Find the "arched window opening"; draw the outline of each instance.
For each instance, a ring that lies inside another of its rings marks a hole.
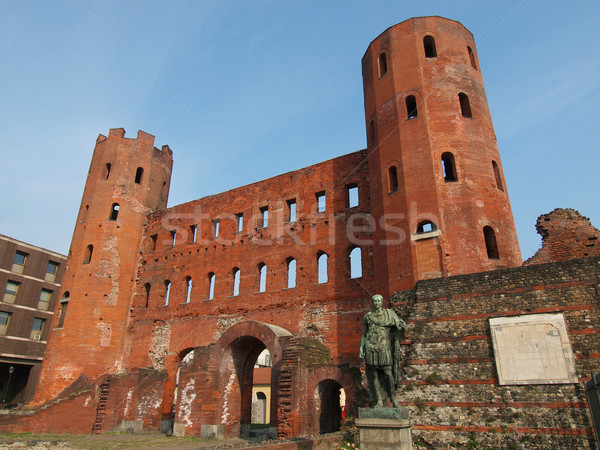
[[[239,268],[234,268],[232,274],[233,272],[233,291],[232,296],[235,296],[234,297],[239,295],[240,288],[240,284],[241,272]]]
[[[389,190],[390,193],[395,192],[398,190],[398,181],[397,170],[396,166],[390,166],[388,170],[388,174]]]
[[[135,183],[137,184],[141,184],[142,177],[144,169],[142,167],[138,167],[136,171],[135,179]]]
[[[287,288],[295,288],[296,286],[296,260],[293,258],[288,258],[287,263]]]
[[[170,292],[171,286],[171,282],[168,280],[166,280],[164,284],[165,284],[165,301],[164,306],[168,306],[169,302]]]
[[[477,70],[477,66],[476,64],[474,52],[470,46],[467,46],[470,62],[472,67],[476,70]]]
[[[148,308],[149,304],[150,293],[151,289],[151,285],[150,283],[146,283],[144,286],[145,292],[145,296],[143,305],[144,308]]]
[[[413,95],[408,95],[405,100],[407,115],[407,119],[412,119],[417,118],[418,115],[416,97]]]
[[[487,253],[489,259],[500,259],[495,233],[492,227],[486,225],[483,229],[485,242]]]
[[[356,247],[349,253],[350,279],[358,278],[362,278],[362,253],[360,247]]]
[[[103,177],[101,177],[105,180],[108,180],[110,175],[111,167],[111,163],[106,163],[104,170]]]
[[[328,256],[325,252],[321,252],[317,254],[318,272],[318,284],[328,283]]]
[[[111,208],[111,212],[109,218],[109,220],[113,221],[117,220],[118,215],[119,211],[119,204],[117,203],[113,203]]]
[[[191,298],[192,286],[192,278],[189,276],[187,276],[186,279],[186,302],[184,303],[190,303]]]
[[[320,403],[319,434],[332,433],[341,430],[342,412],[345,405],[345,397],[342,386],[333,379],[327,379],[320,382],[317,387]]]
[[[383,77],[387,72],[387,60],[386,55],[384,52],[379,55],[378,62],[379,74],[379,78]]]
[[[210,300],[214,299],[216,276],[216,275],[212,272],[208,274],[209,286],[208,296],[208,300]]]
[[[454,157],[452,153],[448,152],[444,152],[441,157],[442,161],[443,173],[445,182],[455,182],[458,180]]]
[[[466,94],[462,92],[458,94],[461,110],[462,116],[466,118],[472,118],[472,116],[469,99],[467,95]]]
[[[437,230],[437,228],[436,224],[431,221],[423,221],[418,224],[416,232],[418,234],[422,234],[432,232]]]
[[[261,293],[266,291],[267,266],[263,263],[258,264],[259,281],[259,285],[258,292]]]
[[[423,38],[424,49],[426,58],[432,58],[437,57],[437,55],[435,41],[434,37],[430,35],[428,35]]]
[[[65,291],[63,295],[59,302],[60,304],[58,313],[58,317],[59,317],[57,326],[58,328],[62,328],[63,327],[68,305],[68,303],[70,299],[70,295],[69,291]]]
[[[374,143],[375,139],[375,129],[374,122],[372,119],[369,124],[369,133],[368,140],[370,144]]]
[[[84,255],[84,258],[83,263],[85,264],[89,264],[92,258],[93,250],[93,244],[92,246],[91,244],[87,246],[86,251]]]
[[[496,184],[496,186],[499,190],[504,191],[504,190],[500,173],[500,170],[498,164],[494,161],[492,161],[492,165]]]

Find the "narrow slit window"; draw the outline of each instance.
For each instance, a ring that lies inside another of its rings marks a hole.
[[[407,119],[412,119],[417,118],[418,115],[416,98],[414,95],[410,95],[406,97],[405,104],[406,102]]]
[[[423,38],[424,49],[426,58],[432,58],[437,57],[437,54],[435,40],[433,36],[429,35],[428,35]]]
[[[109,220],[113,221],[117,220],[119,212],[119,209],[120,207],[118,203],[113,203],[111,208],[111,212],[109,218]]]
[[[475,59],[475,55],[471,47],[469,46],[467,46],[468,53],[471,65],[476,71],[477,69],[476,61]]]
[[[379,78],[383,77],[387,72],[388,68],[387,67],[387,60],[386,53],[382,52],[379,56],[378,60]]]
[[[190,303],[191,296],[192,290],[192,278],[189,276],[187,276],[186,279],[186,302],[184,303]]]
[[[258,290],[259,293],[265,292],[266,288],[267,268],[266,264],[262,263],[258,266],[259,283]]]
[[[111,169],[111,163],[106,163],[104,170],[103,177],[102,177],[104,180],[108,180],[110,175]]]
[[[220,221],[217,219],[212,221],[213,227],[213,237],[215,238],[219,237],[219,229]]]
[[[496,236],[493,228],[489,226],[485,226],[483,229],[487,255],[489,259],[500,259],[497,243]]]
[[[142,177],[144,170],[142,167],[138,167],[136,171],[135,179],[135,183],[137,184],[141,184],[142,178]]]
[[[442,164],[444,179],[445,182],[453,182],[457,181],[457,175],[454,157],[452,153],[448,152],[444,152],[441,157],[442,161]]]
[[[287,201],[287,222],[295,222],[296,220],[296,199],[292,199]]]
[[[322,252],[317,255],[318,277],[318,284],[328,283],[328,255]]]
[[[168,280],[166,280],[165,283],[165,301],[164,306],[168,306],[169,304],[170,294],[171,286],[171,282]]]
[[[389,193],[396,192],[398,189],[398,182],[397,169],[395,165],[389,167],[388,172]]]
[[[197,225],[191,225],[190,228],[190,242],[195,243],[197,240]]]
[[[86,251],[84,257],[83,263],[85,264],[89,264],[91,262],[93,251],[93,244],[92,246],[91,244],[87,246]]]
[[[355,247],[349,254],[350,279],[361,278],[362,276],[362,253],[360,247]]]
[[[464,92],[463,94],[462,92],[458,94],[460,105],[462,116],[466,118],[472,118],[472,114],[470,106],[470,102],[468,97]]]
[[[288,258],[287,263],[287,288],[295,288],[296,286],[296,260],[293,258]]]
[[[150,295],[151,289],[151,285],[150,283],[146,283],[144,286],[144,308],[148,308],[149,304]]]
[[[176,243],[176,230],[172,230],[171,232],[170,230],[171,240],[171,247],[175,247]]]
[[[317,212],[321,213],[326,211],[326,195],[324,191],[323,191],[316,193],[317,205]]]
[[[260,208],[260,213],[261,227],[264,228],[268,227],[269,211],[267,206]]]
[[[243,213],[240,213],[235,215],[236,219],[236,227],[237,232],[242,232],[243,230],[243,221],[244,223]]]
[[[499,168],[498,164],[494,161],[492,161],[492,166],[496,184],[496,186],[499,190],[504,191],[504,187],[503,186]]]
[[[57,326],[58,328],[62,328],[64,324],[65,316],[66,318],[67,309],[70,298],[70,294],[67,290],[63,295],[59,302],[60,304],[58,313],[58,317],[59,317]]]
[[[216,279],[216,275],[212,272],[208,274],[209,286],[208,296],[208,300],[210,300],[214,299],[215,289]]]
[[[234,297],[239,295],[240,289],[241,272],[239,268],[234,268],[233,271],[233,292],[232,294]]]
[[[355,207],[359,205],[359,190],[357,184],[347,185],[347,208],[351,208]]]

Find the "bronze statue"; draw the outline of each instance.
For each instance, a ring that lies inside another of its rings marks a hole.
[[[363,322],[364,330],[361,342],[359,355],[365,362],[372,407],[383,407],[387,395],[394,407],[398,407],[395,391],[399,381],[399,337],[400,331],[406,328],[405,322],[399,318],[393,310],[382,308],[383,299],[381,295],[375,294],[372,298],[374,308],[364,316]]]

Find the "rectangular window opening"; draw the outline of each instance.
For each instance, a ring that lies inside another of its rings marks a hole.
[[[268,227],[268,219],[269,214],[268,207],[262,207],[261,209],[260,207],[261,219],[261,227],[264,228]]]
[[[236,231],[238,232],[242,232],[243,230],[243,213],[240,213],[235,215],[236,219]]]
[[[317,207],[317,211],[318,213],[325,212],[326,210],[326,196],[325,191],[321,191],[316,193]]]
[[[8,324],[10,319],[11,313],[0,311],[0,335],[6,335]]]
[[[52,293],[52,290],[42,289],[40,295],[37,308],[40,310],[48,311],[49,307],[50,301]]]
[[[287,216],[287,221],[290,222],[295,222],[296,220],[296,199],[292,199],[287,201],[288,212]]]
[[[197,239],[197,225],[191,225],[190,228],[190,242],[195,243]]]
[[[20,251],[16,251],[13,262],[12,268],[12,272],[16,273],[21,274],[23,273],[24,267],[28,254]]]
[[[347,208],[351,208],[355,207],[359,205],[358,185],[354,184],[352,185],[348,185],[347,188]]]
[[[45,319],[38,318],[34,318],[32,328],[30,335],[30,339],[37,340],[41,340]]]
[[[47,267],[45,277],[45,281],[52,282],[54,282],[58,271],[59,263],[53,262],[54,261],[49,261]]]
[[[11,304],[14,304],[20,283],[13,281],[9,280],[6,285],[3,300],[3,302]]]
[[[216,219],[212,221],[213,227],[213,237],[215,238],[219,237],[219,227],[220,221],[217,219]]]

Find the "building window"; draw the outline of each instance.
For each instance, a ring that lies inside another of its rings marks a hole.
[[[469,46],[467,46],[468,53],[471,65],[476,71],[477,69],[476,61],[475,59],[475,55],[471,47]]]
[[[118,215],[119,211],[119,204],[117,203],[113,203],[111,208],[111,212],[109,218],[109,220],[113,221],[117,220]]]
[[[239,295],[240,289],[240,285],[241,273],[240,269],[236,267],[237,268],[234,268],[232,273],[233,275],[233,292],[232,294],[234,297]]]
[[[172,230],[170,231],[171,239],[171,247],[175,247],[176,243],[176,230]]]
[[[197,239],[197,225],[192,225],[189,227],[190,233],[190,242],[195,243]]]
[[[87,246],[86,251],[84,257],[83,264],[88,264],[91,262],[93,251],[93,244],[92,246],[91,244]]]
[[[410,95],[406,97],[405,103],[406,105],[407,119],[412,119],[417,118],[418,115],[416,98],[414,95]]]
[[[398,182],[397,169],[395,165],[389,167],[388,171],[388,175],[389,193],[396,192],[398,189]]]
[[[13,304],[15,303],[16,296],[20,285],[20,283],[14,281],[8,280],[6,284],[5,291],[3,299],[3,302]]]
[[[485,226],[483,229],[487,255],[489,259],[500,259],[496,238],[495,233],[491,226]]]
[[[326,196],[325,191],[321,191],[316,193],[317,207],[317,211],[318,213],[325,212],[326,210]]]
[[[165,301],[164,306],[168,306],[169,305],[170,291],[171,287],[171,283],[168,279],[164,282],[165,286]]]
[[[149,246],[148,251],[150,252],[154,252],[156,249],[157,239],[158,235],[156,234],[150,236]]]
[[[266,288],[267,267],[265,263],[260,263],[258,266],[259,283],[258,290],[259,293],[265,292]]]
[[[20,274],[22,274],[24,270],[24,267],[28,254],[20,251],[16,251],[13,261],[12,270],[12,272]]]
[[[504,190],[500,173],[500,170],[498,164],[494,161],[492,161],[492,166],[496,184],[496,186],[499,190],[504,191]]]
[[[288,258],[286,262],[287,264],[287,288],[295,288],[296,286],[296,260],[293,258]]]
[[[59,318],[57,327],[62,328],[64,324],[64,322],[66,315],[68,304],[70,298],[70,294],[67,290],[61,299],[59,303],[60,304],[59,308],[58,315]]]
[[[147,308],[149,307],[149,301],[151,289],[151,285],[150,283],[146,283],[144,286],[144,306],[142,307]]]
[[[325,252],[321,252],[317,254],[318,278],[318,284],[328,283],[328,256]]]
[[[212,272],[208,274],[209,286],[208,296],[208,300],[212,300],[214,297],[215,291],[216,275]]]
[[[103,177],[101,177],[105,180],[108,180],[110,175],[111,167],[111,163],[106,163],[104,170]]]
[[[454,157],[452,153],[448,152],[444,152],[441,157],[442,161],[443,173],[445,182],[457,182],[457,175]]]
[[[220,220],[218,219],[216,219],[212,221],[213,231],[213,237],[215,238],[219,237],[219,230]]]
[[[379,77],[379,78],[383,77],[387,72],[387,60],[386,55],[384,52],[379,55],[378,61]]]
[[[418,224],[416,231],[417,234],[422,234],[437,231],[437,227],[436,224],[431,221],[423,221]]]
[[[41,340],[45,321],[45,319],[38,318],[34,318],[30,335],[30,339],[37,340]]]
[[[242,232],[243,230],[243,213],[239,213],[235,215],[236,221],[236,231],[238,232]]]
[[[426,58],[432,58],[437,57],[436,46],[434,37],[430,35],[428,35],[423,38],[424,49]]]
[[[135,179],[135,183],[137,184],[141,184],[143,172],[145,170],[141,167],[138,167],[136,171]]]
[[[358,206],[359,204],[358,186],[356,184],[346,185],[347,196],[346,207],[348,208],[352,208]]]
[[[53,291],[45,289],[41,289],[41,291],[39,299],[37,308],[40,310],[46,311],[49,309],[49,305],[51,297]]]
[[[268,227],[269,212],[267,206],[260,208],[260,213],[261,227],[264,228]]]
[[[11,313],[0,311],[0,335],[6,335],[8,326],[10,319]]]
[[[60,264],[52,261],[49,261],[47,267],[45,277],[45,281],[52,282],[56,281],[56,277],[58,270],[58,268]]]
[[[354,279],[355,278],[362,278],[362,253],[360,247],[355,247],[349,254],[350,278]]]
[[[294,199],[290,199],[292,200],[287,200],[287,222],[295,222],[296,220],[296,200]]]
[[[462,92],[458,94],[461,110],[462,116],[466,118],[472,118],[472,116],[469,99],[467,95],[466,94]]]
[[[184,303],[190,303],[191,298],[192,286],[192,278],[189,276],[187,276],[186,279],[186,302]]]

